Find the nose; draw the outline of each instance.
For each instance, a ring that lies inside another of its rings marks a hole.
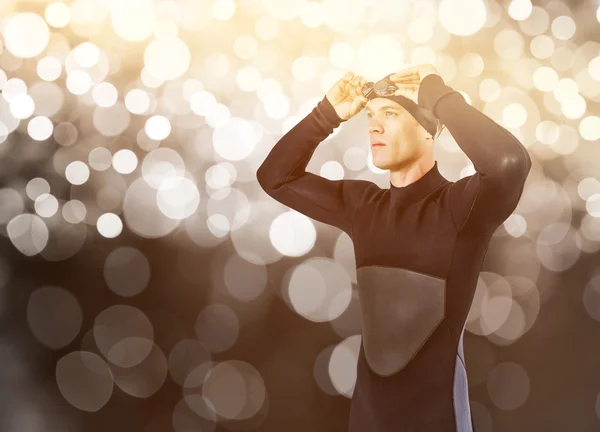
[[[383,128],[381,124],[374,115],[369,120],[369,133],[380,132],[382,132]]]

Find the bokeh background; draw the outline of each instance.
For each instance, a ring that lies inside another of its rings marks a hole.
[[[130,0],[0,1],[0,430],[4,432],[84,432],[341,431],[346,431],[361,330],[352,244],[347,234],[299,214],[268,197],[256,182],[256,171],[274,144],[317,105],[331,85],[349,70],[372,81],[415,64],[433,63],[447,84],[462,93],[469,103],[517,135],[535,162],[517,209],[493,235],[467,322],[464,343],[475,432],[534,431],[600,431],[600,5],[598,1],[386,0]],[[307,169],[330,179],[367,179],[388,188],[389,174],[371,165],[366,115],[362,112],[340,126],[317,149]],[[434,149],[443,176],[452,181],[473,173],[473,166],[445,128]]]

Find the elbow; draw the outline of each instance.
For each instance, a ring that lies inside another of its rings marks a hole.
[[[256,170],[256,178],[258,183],[265,192],[270,195],[275,191],[281,187],[285,182],[277,177],[276,173],[276,168],[270,167],[264,163]]]
[[[256,174],[256,178],[258,183],[261,187],[261,188],[266,191],[271,188],[269,187],[270,183],[272,183],[272,179],[269,178],[268,171],[264,163],[257,169]]]
[[[530,171],[532,164],[531,158],[526,150],[525,149],[518,155],[507,156],[502,159],[499,166],[500,175],[505,178],[520,179],[524,182]]]

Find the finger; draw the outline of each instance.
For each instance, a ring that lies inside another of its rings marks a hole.
[[[401,83],[397,85],[398,89],[398,90],[405,91],[413,91],[419,88],[420,86],[419,84],[415,83]]]
[[[353,112],[357,112],[359,108],[363,107],[367,104],[368,100],[368,99],[363,96],[360,96],[355,98],[352,102],[351,107],[351,111]]]
[[[394,93],[394,95],[400,95],[408,97],[414,97],[415,93],[417,93],[420,86],[416,85],[401,85]]]
[[[348,82],[352,81],[354,77],[354,73],[352,71],[348,71],[342,78],[343,81]]]
[[[426,66],[423,64],[419,64],[421,65],[417,65],[410,67],[405,68],[400,71],[400,73],[405,74],[418,74],[420,69],[424,66]]]
[[[390,77],[393,82],[403,83],[410,82],[408,83],[415,82],[419,82],[420,78],[420,76],[418,75],[414,75],[410,74],[412,75],[400,75],[392,76]]]

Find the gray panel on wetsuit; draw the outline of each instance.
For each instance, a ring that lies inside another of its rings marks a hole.
[[[464,327],[463,325],[458,347],[458,353],[456,357],[453,392],[453,401],[455,414],[457,432],[473,432],[468,387],[468,382],[467,375],[464,363],[463,338],[464,332]]]
[[[367,363],[375,373],[384,377],[398,372],[405,367],[427,340],[444,317],[444,308],[446,280],[441,278],[401,268],[371,265],[357,268],[357,281],[362,317],[362,341]]]

